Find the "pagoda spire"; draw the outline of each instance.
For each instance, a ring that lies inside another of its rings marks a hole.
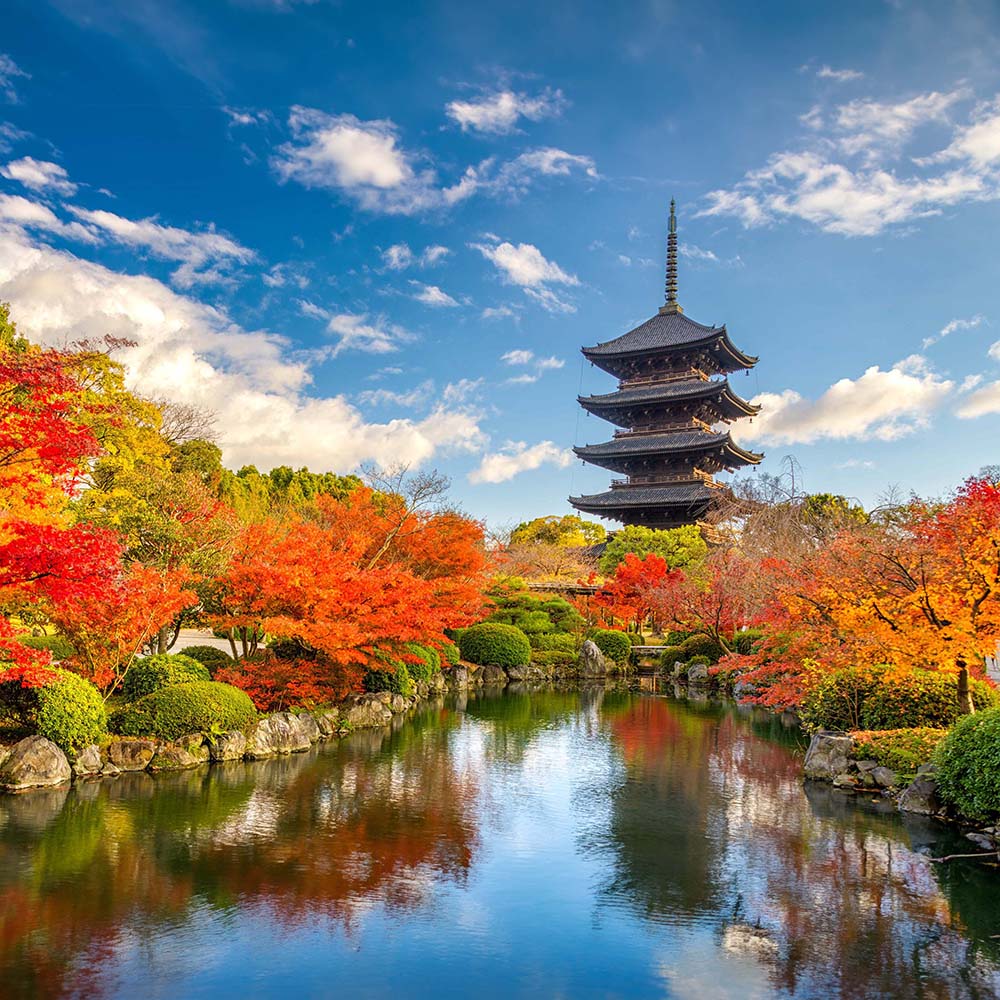
[[[678,254],[677,227],[675,208],[675,201],[672,197],[670,204],[667,243],[667,258],[665,292],[665,304],[660,310],[660,314],[675,314],[684,312],[677,302],[677,258]]]

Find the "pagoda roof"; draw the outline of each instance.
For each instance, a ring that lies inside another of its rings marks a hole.
[[[605,459],[618,460],[647,455],[654,456],[721,449],[738,465],[759,463],[764,456],[743,449],[733,442],[728,431],[716,432],[695,428],[667,432],[623,435],[596,445],[579,446],[574,449],[575,454],[582,459],[600,465]]]
[[[580,510],[607,511],[631,507],[685,507],[710,502],[719,496],[720,488],[708,486],[701,481],[645,486],[626,486],[615,488],[599,494],[568,498],[571,504]]]
[[[701,379],[684,379],[633,387],[625,387],[611,393],[584,397],[578,395],[578,402],[588,411],[597,412],[646,404],[667,403],[691,400],[716,398],[727,403],[731,408],[744,415],[751,416],[759,412],[761,408],[745,400],[733,391],[726,379],[705,380]]]
[[[698,348],[719,346],[728,356],[728,360],[737,368],[751,368],[759,358],[744,353],[733,345],[724,326],[706,326],[691,319],[678,309],[664,307],[648,320],[618,338],[582,350],[583,355],[600,366],[601,360],[634,355],[667,353],[675,354]]]

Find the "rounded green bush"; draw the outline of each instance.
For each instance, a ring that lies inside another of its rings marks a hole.
[[[702,634],[689,635],[681,644],[685,651],[687,660],[694,656],[707,656],[711,664],[718,662],[724,651],[716,639],[710,636]]]
[[[882,682],[886,668],[882,666],[847,667],[828,674],[804,697],[799,708],[799,715],[804,728],[809,731],[824,729],[846,731],[870,729],[863,723],[863,709],[868,698]]]
[[[703,665],[707,666],[711,665],[711,661],[707,656],[698,654],[692,657],[687,661],[687,666],[689,667],[697,665]]]
[[[592,640],[604,655],[620,665],[628,662],[631,653],[632,645],[624,632],[614,630],[598,629],[591,636]]]
[[[895,676],[874,688],[865,701],[862,713],[862,721],[865,729],[876,730],[922,727],[947,728],[959,719],[957,674],[932,671],[918,671],[913,673]],[[970,688],[976,710],[1000,707],[1000,697],[995,689],[982,680],[970,678]]]
[[[76,650],[65,637],[57,635],[46,635],[38,636],[24,635],[16,637],[16,641],[22,645],[35,650],[46,650],[51,652],[53,660],[57,662],[68,659],[77,654]]]
[[[375,693],[385,691],[409,697],[414,693],[414,684],[407,664],[402,661],[386,657],[380,657],[376,662],[384,663],[386,668],[369,669],[363,679],[363,686],[366,691]]]
[[[993,709],[967,716],[960,720],[938,746],[935,755],[937,788],[942,800],[954,806],[965,816],[971,819],[991,818],[1000,811],[1000,709]]]
[[[519,629],[511,625],[499,623],[481,623],[464,630],[459,640],[459,646],[462,659],[481,665],[494,665],[504,667],[526,666],[530,662],[531,648],[527,636]]]
[[[441,651],[442,660],[450,666],[456,665],[460,659],[460,652],[458,646],[453,642],[447,642],[442,644]]]
[[[411,676],[415,681],[429,682],[432,676],[441,669],[441,657],[436,649],[416,643],[407,643],[407,651],[420,658],[419,662],[405,664]]]
[[[202,645],[184,647],[180,654],[195,660],[202,664],[212,673],[221,667],[234,664],[233,658],[229,653],[217,647]]]
[[[128,700],[136,700],[168,686],[199,681],[207,681],[211,679],[208,668],[196,659],[184,654],[157,654],[134,660],[125,675],[122,685],[122,694]]]
[[[98,741],[107,730],[107,717],[101,695],[93,684],[76,674],[60,668],[50,668],[56,679],[41,687],[22,687],[20,680],[4,682],[0,671],[0,707],[16,717],[26,726],[56,744],[66,752],[72,753]]]
[[[889,730],[855,732],[851,733],[854,743],[852,758],[859,760],[874,760],[880,765],[888,767],[900,774],[913,774],[918,767],[931,761],[936,748],[947,734],[947,730],[936,728],[918,727]]]
[[[757,646],[764,637],[764,630],[757,628],[750,628],[737,632],[734,637],[733,646],[738,654],[748,655],[754,652]]]
[[[576,663],[578,657],[576,652],[569,652],[557,649],[543,650],[533,649],[531,653],[531,663],[537,665],[570,665]]]
[[[529,641],[533,650],[544,651],[559,651],[565,653],[576,654],[578,645],[577,637],[568,633],[549,633],[530,636]]]
[[[677,662],[686,662],[687,655],[682,645],[669,645],[663,647],[659,659],[660,665],[669,669],[673,667]]]
[[[124,706],[112,714],[108,724],[111,731],[124,736],[155,736],[167,739],[173,739],[196,732],[245,729],[258,719],[256,709],[246,693],[230,685],[211,681],[194,681],[165,687]]]

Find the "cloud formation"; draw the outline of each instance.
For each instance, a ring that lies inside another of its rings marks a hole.
[[[494,484],[507,481],[524,472],[535,470],[546,464],[554,465],[559,468],[564,468],[570,465],[575,457],[571,450],[561,448],[551,441],[546,440],[529,447],[525,442],[508,442],[501,451],[485,454],[479,466],[468,475],[469,481],[474,484],[489,483]]]
[[[448,103],[445,110],[447,115],[464,130],[489,135],[505,135],[518,131],[517,125],[522,118],[535,121],[559,115],[566,103],[561,91],[548,89],[534,96],[505,89],[486,93],[473,100],[455,100]]]
[[[48,161],[39,161],[28,155],[17,160],[12,161],[0,168],[0,175],[6,178],[17,182],[33,191],[40,192],[49,192],[63,196],[73,196],[77,190],[77,185],[70,181],[66,170],[61,165]]]
[[[415,289],[412,296],[416,301],[433,308],[450,308],[459,306],[459,302],[450,295],[437,286],[425,284],[411,279],[410,284]]]
[[[763,411],[751,422],[741,421],[738,430],[739,439],[774,445],[810,444],[823,439],[894,441],[928,425],[931,414],[942,405],[955,388],[954,383],[931,370],[920,355],[912,355],[887,370],[872,365],[857,379],[842,378],[813,400],[807,399],[791,388],[779,393],[762,393],[752,399]]]
[[[980,313],[968,319],[955,318],[950,321],[935,335],[923,339],[922,347],[926,348],[956,332],[977,328],[986,322],[986,317]]]
[[[515,245],[488,233],[486,243],[471,243],[470,247],[477,250],[488,260],[492,262],[505,282],[521,287],[525,294],[551,312],[575,312],[575,305],[561,298],[549,287],[550,285],[579,286],[579,278],[565,271],[556,263],[547,259],[535,245],[522,243]]]
[[[0,53],[0,94],[8,103],[17,103],[19,98],[15,86],[15,80],[19,78],[30,79],[30,75],[19,68],[12,58],[8,54]]]

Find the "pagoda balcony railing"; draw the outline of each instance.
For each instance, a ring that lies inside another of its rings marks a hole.
[[[684,421],[664,422],[659,422],[647,424],[638,424],[631,428],[617,430],[613,433],[614,438],[626,438],[645,435],[652,433],[666,433],[685,430],[702,430],[712,432],[712,424],[697,418],[691,417]]]
[[[699,482],[711,487],[719,486],[710,474],[697,469],[686,471],[672,475],[657,474],[641,476],[633,476],[623,479],[611,479],[611,487],[618,488],[640,485],[675,485],[679,483],[694,483]]]
[[[700,369],[694,368],[688,368],[681,370],[676,370],[655,375],[646,375],[629,378],[620,379],[620,388],[639,388],[680,381],[691,380],[695,379],[705,381],[710,381],[709,375]]]

